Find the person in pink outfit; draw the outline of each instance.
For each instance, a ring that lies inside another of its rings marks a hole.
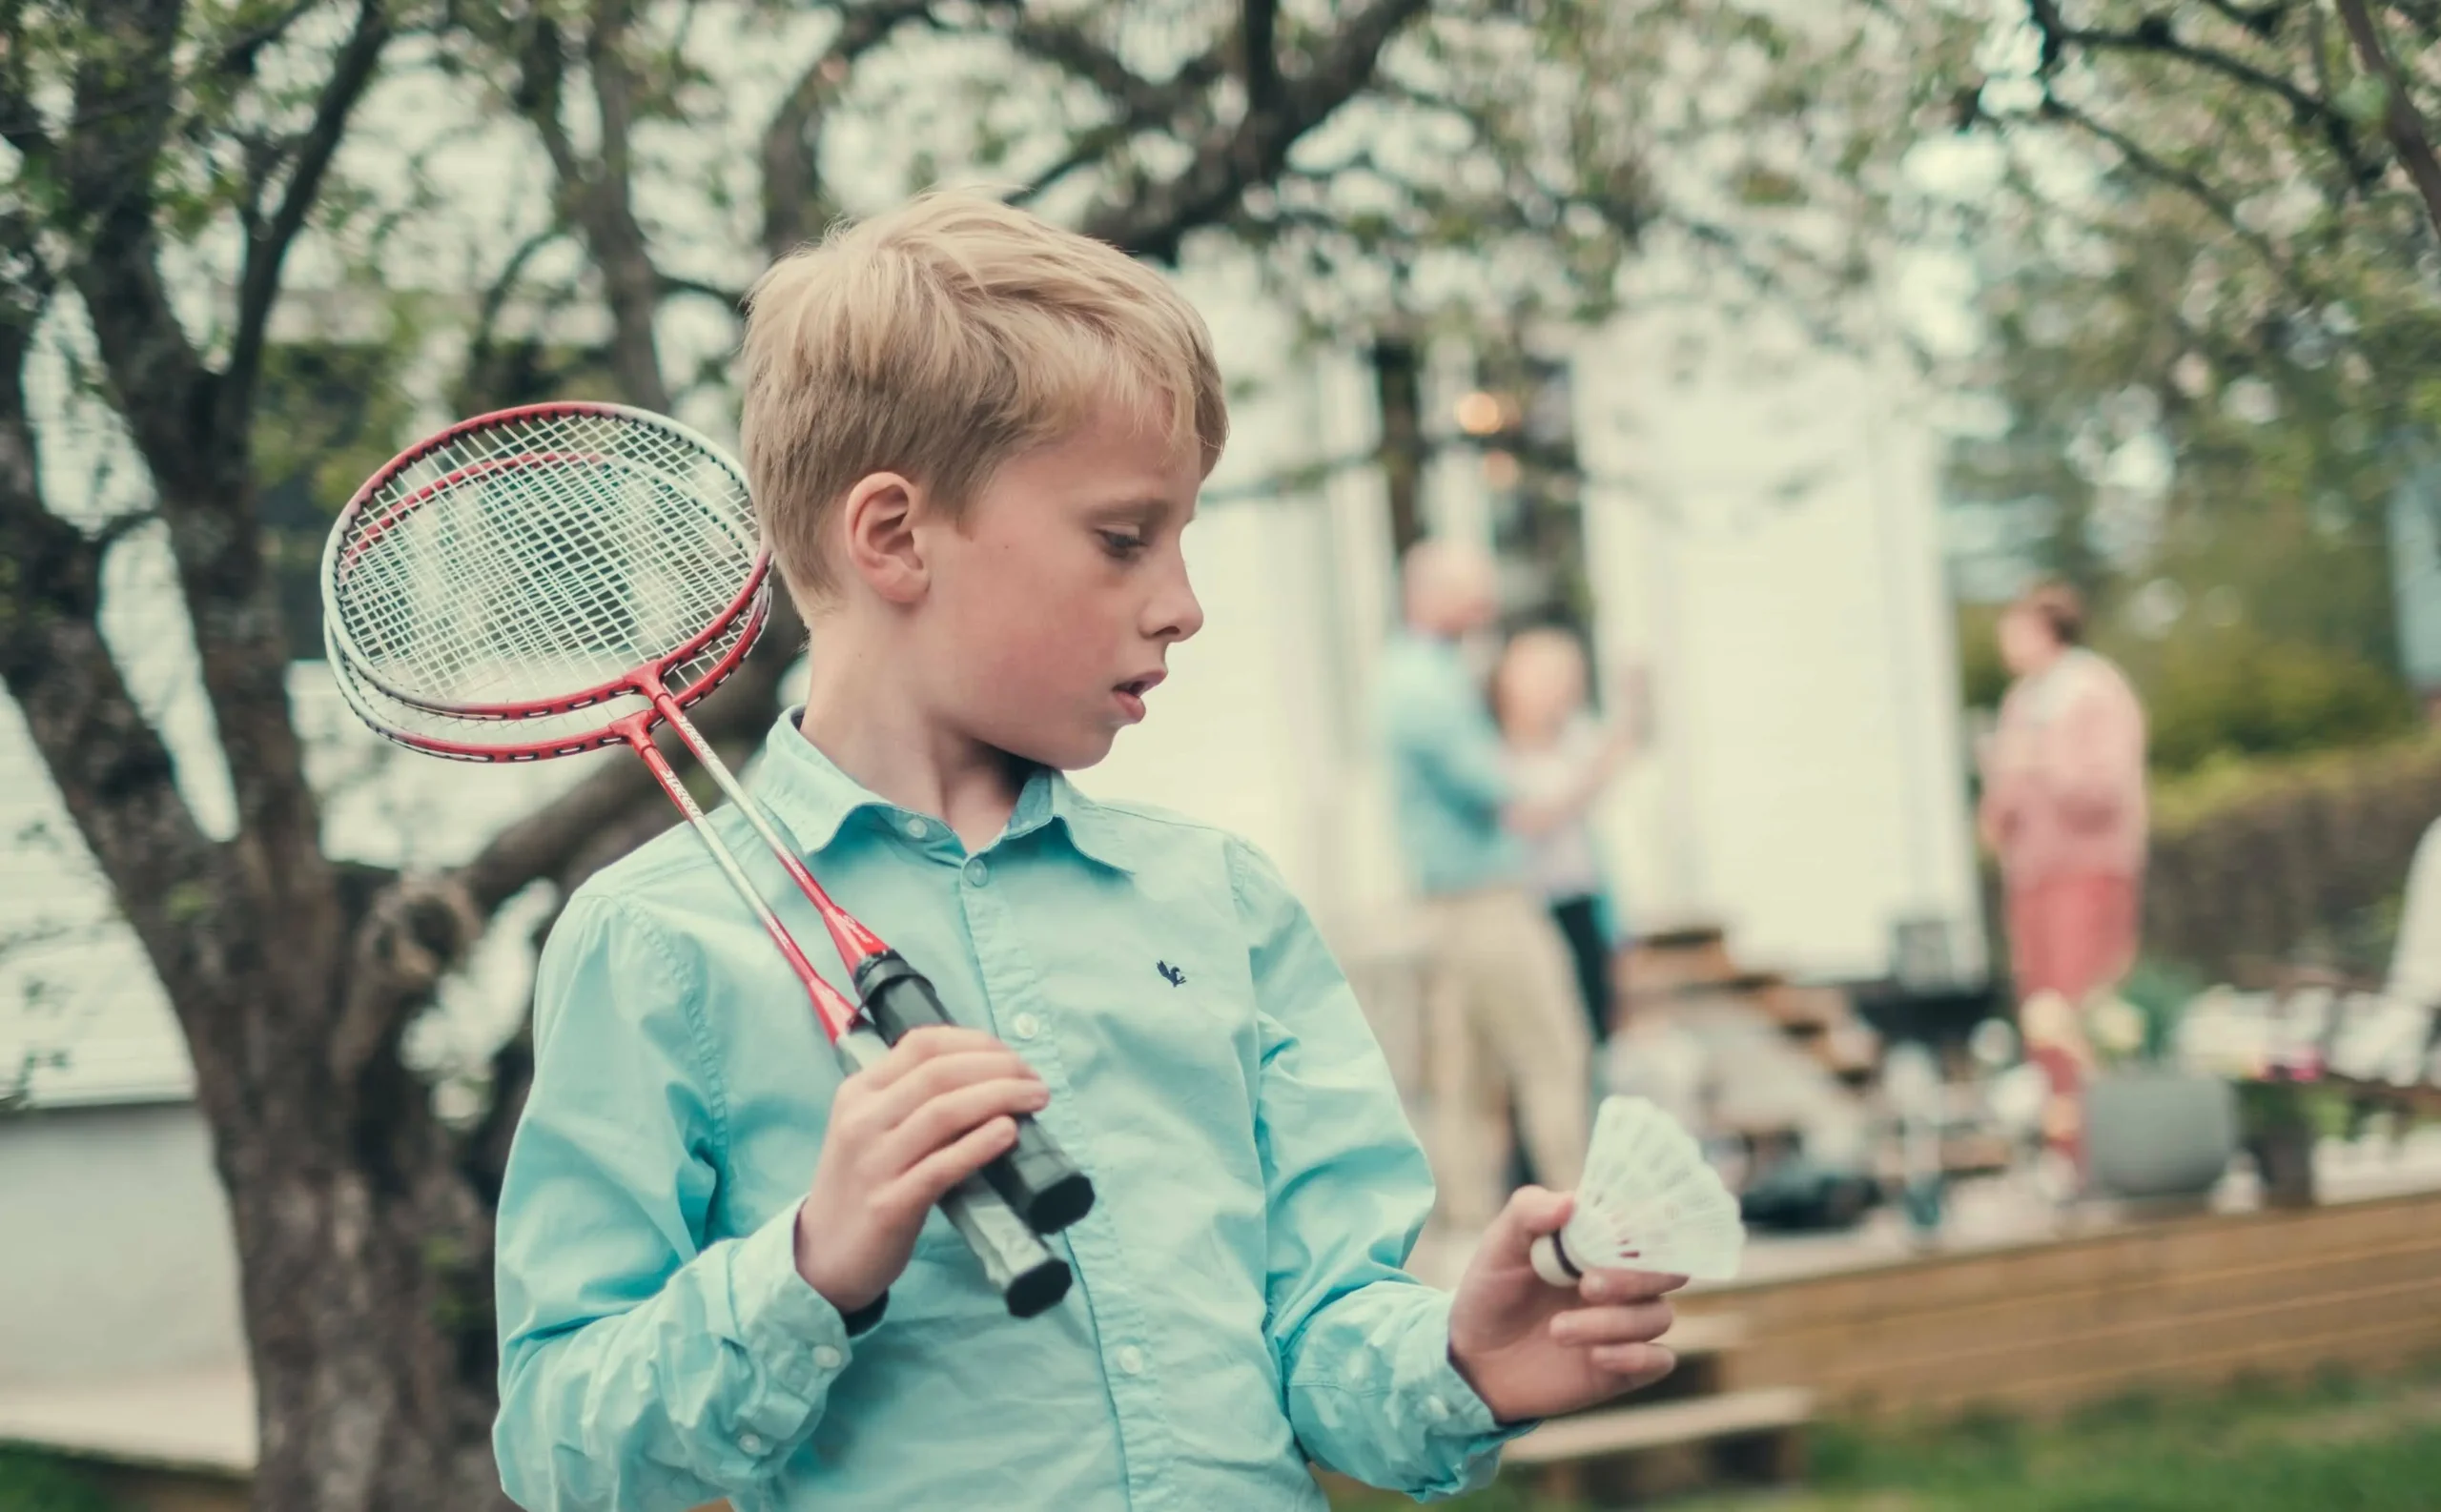
[[[2083,609],[2074,589],[2048,582],[2027,592],[2003,614],[1998,630],[2002,658],[2015,678],[1983,755],[1983,793],[1979,819],[1982,839],[2000,860],[2017,997],[2021,1004],[2051,992],[2074,1007],[2122,977],[2136,960],[2147,831],[2144,714],[2133,689],[2116,665],[2082,645]],[[2046,1057],[2055,1097],[2075,1106],[2082,1079],[2075,1054]],[[2082,1164],[2082,1141],[2064,1122],[2053,1145]]]

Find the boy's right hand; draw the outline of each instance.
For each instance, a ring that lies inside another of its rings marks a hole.
[[[877,1300],[904,1269],[926,1216],[949,1190],[1015,1144],[1015,1115],[1041,1110],[1049,1093],[1032,1068],[995,1037],[968,1028],[924,1027],[908,1033],[878,1063],[845,1079],[834,1096],[816,1171],[796,1220],[795,1266],[805,1280],[841,1314],[858,1313]]]

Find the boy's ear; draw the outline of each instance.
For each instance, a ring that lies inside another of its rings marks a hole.
[[[921,502],[919,487],[900,474],[881,472],[868,475],[852,486],[843,502],[840,522],[848,569],[887,602],[909,604],[921,597],[929,577],[914,526]]]

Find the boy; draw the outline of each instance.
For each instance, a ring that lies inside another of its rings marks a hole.
[[[932,977],[965,1027],[912,1033],[875,1069],[843,1081],[799,989],[692,839],[673,832],[579,889],[545,947],[536,991],[537,1070],[501,1199],[498,1250],[503,1402],[495,1439],[505,1489],[526,1507],[675,1512],[725,1496],[741,1508],[1319,1508],[1306,1460],[1426,1496],[1487,1477],[1500,1441],[1538,1417],[1592,1403],[1666,1373],[1669,1277],[1603,1273],[1569,1294],[1532,1276],[1528,1245],[1565,1220],[1566,1197],[1522,1192],[1493,1228],[1453,1301],[1400,1269],[1432,1196],[1428,1177],[1360,1011],[1300,906],[1251,847],[1196,823],[1086,800],[1059,774],[1098,761],[1201,620],[1179,544],[1227,425],[1206,329],[1160,278],[1118,253],[986,199],[939,194],[867,223],[776,265],[754,292],[745,342],[744,454],[767,536],[816,647],[805,699],[771,732],[755,781],[829,889]],[[1034,1113],[1097,1183],[1098,1205],[1060,1237],[1077,1284],[1051,1314],[1012,1320],[932,1203],[1010,1143],[1017,1113]],[[760,856],[766,896],[787,895],[777,863]]]

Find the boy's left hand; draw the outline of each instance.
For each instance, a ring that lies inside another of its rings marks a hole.
[[[1672,1324],[1672,1310],[1665,1296],[1686,1283],[1683,1277],[1624,1271],[1590,1271],[1574,1291],[1550,1286],[1532,1270],[1528,1251],[1535,1237],[1560,1230],[1572,1208],[1571,1196],[1529,1186],[1517,1191],[1486,1235],[1456,1291],[1449,1318],[1450,1361],[1503,1424],[1580,1410],[1664,1379],[1676,1364],[1672,1352],[1654,1342]]]

